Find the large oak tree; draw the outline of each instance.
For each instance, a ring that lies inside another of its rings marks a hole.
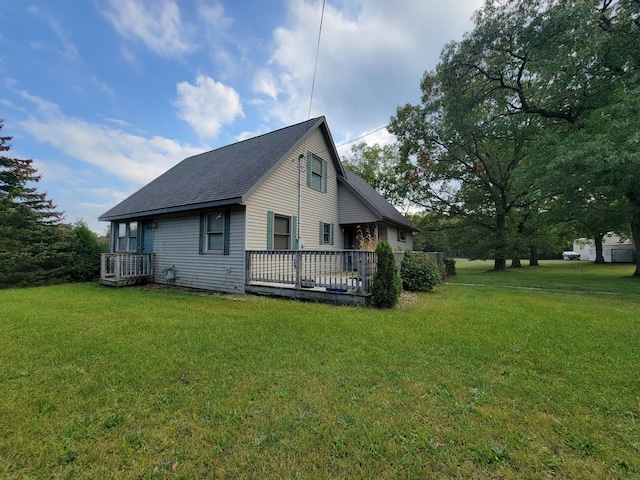
[[[501,195],[509,201],[494,203],[496,245],[500,246],[499,227],[504,221],[516,226],[521,219],[509,219],[508,213],[523,210],[512,202],[531,202],[535,200],[518,188],[512,189],[518,178],[531,178],[531,168],[541,177],[552,164],[557,181],[542,180],[543,189],[532,183],[528,193],[538,193],[544,202],[560,191],[563,175],[580,165],[585,181],[598,182],[597,188],[608,188],[607,198],[617,194],[628,206],[630,224],[636,241],[637,261],[636,275],[640,275],[640,176],[638,153],[638,109],[640,42],[640,1],[636,0],[526,0],[488,1],[474,17],[474,29],[461,41],[446,45],[436,71],[423,79],[422,105],[400,107],[391,128],[399,136],[405,158],[414,160],[414,165],[437,166],[441,178],[419,171],[425,182],[425,197],[442,205],[443,191],[451,205],[483,207],[479,197]],[[480,170],[505,175],[488,189],[487,177],[478,174]],[[555,149],[540,147],[547,136],[559,138],[558,131],[563,134]],[[466,162],[469,172],[475,167],[477,175],[460,175]],[[465,198],[459,195],[476,186],[476,197],[469,192]],[[501,159],[488,165],[487,159],[496,160],[499,152]]]

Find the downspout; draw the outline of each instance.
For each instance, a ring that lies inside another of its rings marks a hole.
[[[301,178],[302,174],[302,161],[304,157],[304,154],[300,154],[298,160],[298,211],[296,239],[296,251],[301,249],[300,241],[301,223],[301,216],[302,202],[301,198],[302,188]]]
[[[302,173],[302,161],[305,155],[300,154],[298,158],[298,213],[297,224],[296,241],[295,264],[296,271],[295,286],[297,289],[301,288],[302,262],[302,254],[301,250],[303,247],[300,236],[301,226],[301,203],[302,183],[301,179]]]

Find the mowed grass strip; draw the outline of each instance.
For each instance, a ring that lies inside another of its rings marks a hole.
[[[500,286],[553,289],[580,292],[597,292],[640,295],[640,288],[638,279],[632,277],[636,265],[625,263],[609,263],[602,265],[597,265],[592,262],[586,261],[542,260],[539,266],[534,267],[528,266],[528,260],[523,260],[521,268],[509,268],[505,271],[493,271],[493,260],[476,260],[456,259],[456,268],[460,275],[450,278],[449,282],[455,284],[459,283],[482,284]]]
[[[400,308],[389,311],[333,306],[248,296],[231,299],[163,289],[108,289],[90,283],[29,289],[0,291],[0,477],[7,478],[460,478],[632,478],[640,475],[639,317],[640,299],[633,295],[592,295],[445,284],[433,293],[408,297]]]

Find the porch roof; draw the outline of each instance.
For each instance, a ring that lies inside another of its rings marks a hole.
[[[412,222],[404,216],[380,194],[361,177],[349,170],[345,168],[345,177],[340,179],[341,183],[355,195],[382,221],[388,222],[412,231],[419,231],[418,227]]]

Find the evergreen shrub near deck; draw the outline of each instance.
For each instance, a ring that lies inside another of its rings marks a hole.
[[[389,243],[385,241],[380,241],[376,247],[376,272],[373,278],[371,290],[371,297],[372,305],[378,308],[393,308],[397,303],[402,292],[402,281],[399,274],[395,255]]]

